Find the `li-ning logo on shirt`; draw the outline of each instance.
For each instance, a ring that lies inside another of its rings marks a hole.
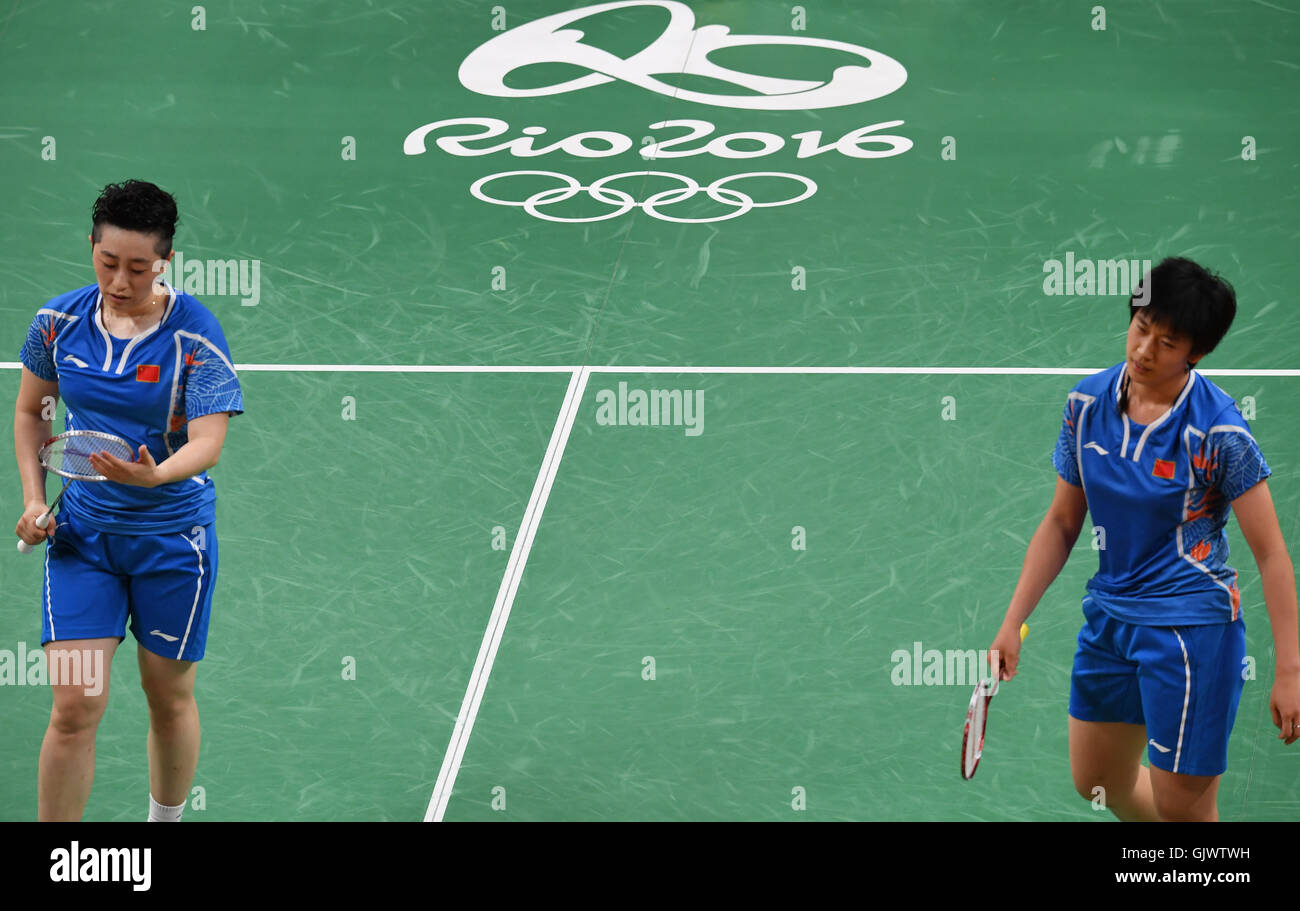
[[[140,382],[157,383],[160,379],[160,365],[138,365],[136,373],[136,381]]]
[[[1108,450],[1104,449],[1094,441],[1090,441],[1082,447],[1085,449],[1093,449],[1101,455],[1103,456],[1108,455]]]

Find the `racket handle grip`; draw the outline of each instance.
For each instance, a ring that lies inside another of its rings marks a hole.
[[[38,517],[35,521],[36,526],[41,529],[47,528],[51,519],[52,509]],[[28,544],[20,539],[17,545],[17,550],[21,553],[27,554],[33,551],[36,547]]]

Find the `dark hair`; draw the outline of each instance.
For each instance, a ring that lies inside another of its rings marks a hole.
[[[1146,274],[1129,301],[1130,324],[1139,310],[1145,311],[1148,319],[1174,335],[1191,340],[1191,356],[1198,360],[1214,350],[1230,328],[1236,313],[1236,298],[1234,289],[1226,280],[1188,259],[1179,257],[1168,257]],[[1128,406],[1129,377],[1126,373],[1118,404],[1118,413],[1123,414]],[[1189,359],[1188,370],[1193,366]]]
[[[137,180],[128,180],[118,184],[109,184],[103,190],[92,208],[92,243],[100,242],[102,225],[108,224],[123,229],[159,236],[154,252],[164,259],[171,251],[178,215],[177,205],[173,196],[151,183]]]

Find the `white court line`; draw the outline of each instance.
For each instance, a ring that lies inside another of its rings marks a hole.
[[[424,820],[442,821],[487,683],[533,541],[582,399],[589,375],[586,368],[579,368],[573,373],[530,499],[512,550],[467,689]]]
[[[248,372],[405,373],[419,374],[516,373],[574,373],[582,369],[592,373],[633,374],[695,374],[872,375],[1045,375],[1090,376],[1110,368],[989,367],[908,366],[904,367],[864,366],[732,366],[598,365],[590,366],[564,365],[410,365],[338,364],[235,364],[236,371]],[[1198,369],[1198,373],[1207,376],[1270,377],[1300,377],[1300,369]],[[0,362],[0,369],[20,369],[20,362]]]

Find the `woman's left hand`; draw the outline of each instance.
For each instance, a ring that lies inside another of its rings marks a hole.
[[[1280,728],[1279,738],[1289,745],[1300,739],[1300,672],[1281,672],[1276,675],[1270,701],[1270,706],[1274,724]]]
[[[160,483],[158,476],[159,470],[146,445],[141,444],[139,448],[137,458],[128,462],[106,452],[92,453],[89,458],[93,468],[99,473],[109,480],[128,485],[152,488]]]

